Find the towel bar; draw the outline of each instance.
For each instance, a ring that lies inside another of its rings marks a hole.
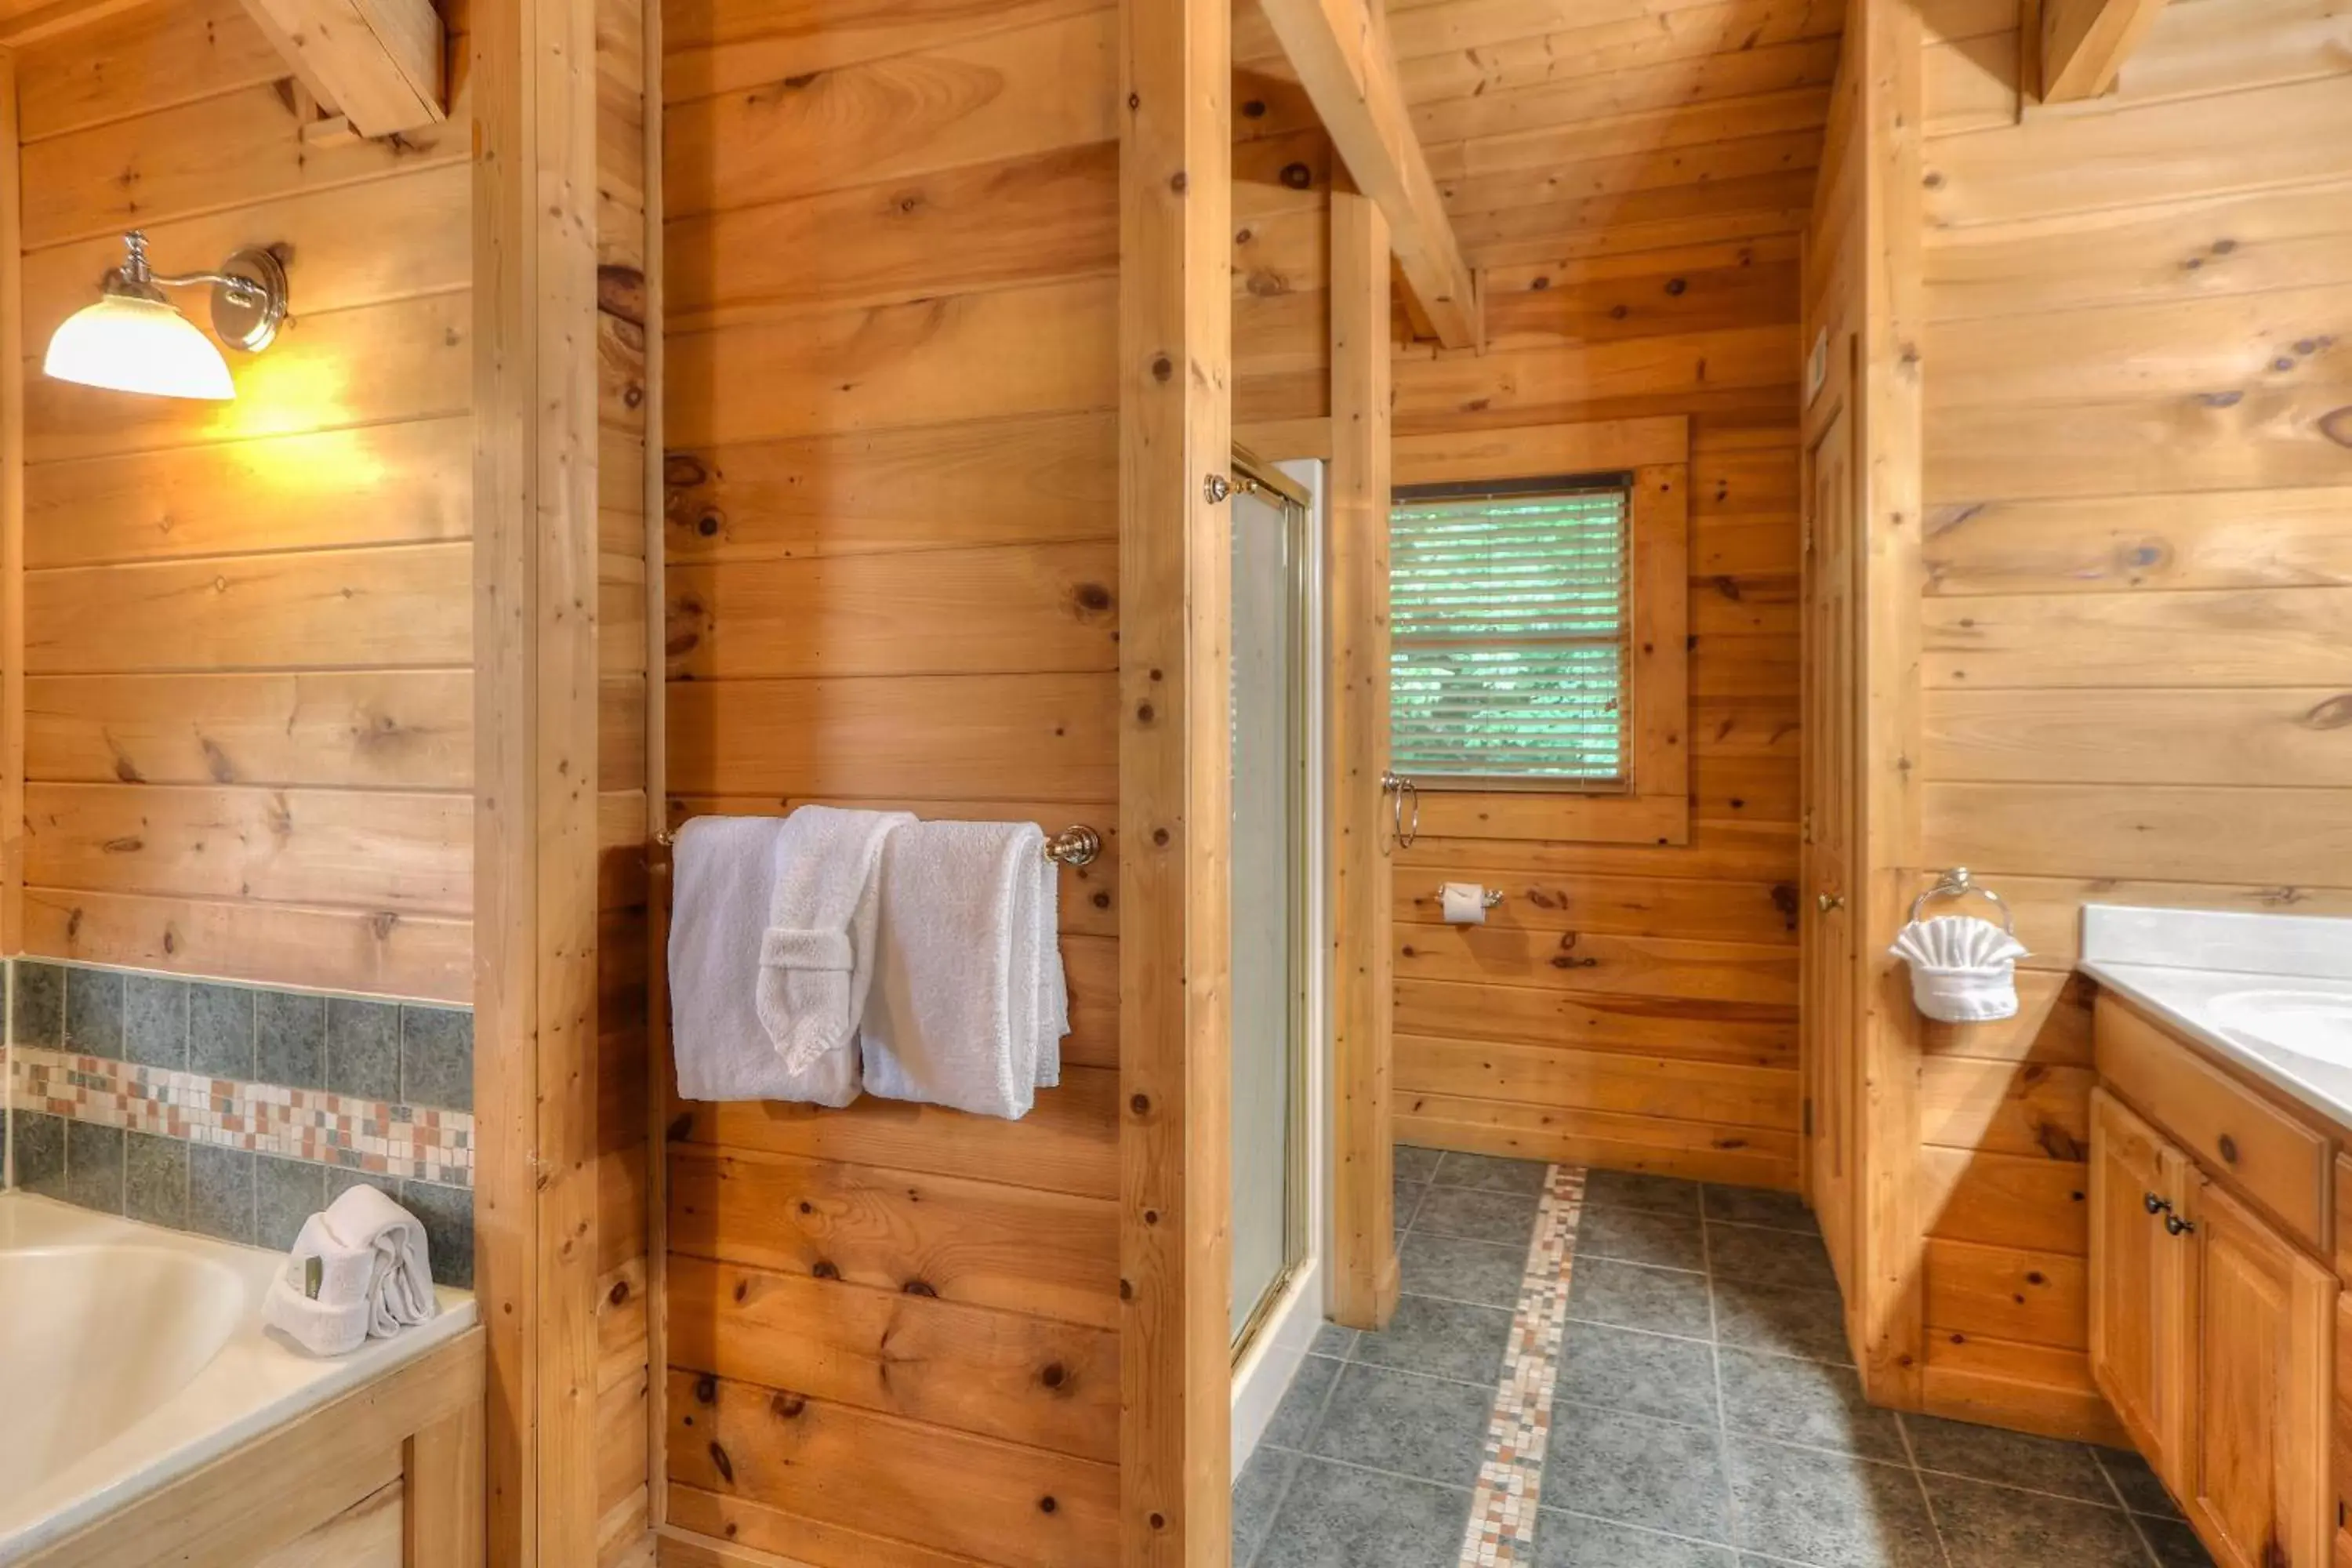
[[[1076,825],[1047,837],[1043,851],[1046,859],[1076,868],[1089,865],[1098,858],[1102,847],[1101,835],[1091,826]],[[654,843],[664,849],[674,847],[677,831],[666,828],[654,834]]]

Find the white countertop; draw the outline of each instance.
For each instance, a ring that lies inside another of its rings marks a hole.
[[[2095,905],[2084,907],[2081,972],[2175,1030],[2352,1131],[2352,1069],[2281,1047],[2218,1019],[2213,1004],[2232,994],[2279,989],[2352,999],[2352,920],[2218,911],[2149,910]]]

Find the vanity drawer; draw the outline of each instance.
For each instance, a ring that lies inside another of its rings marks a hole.
[[[2332,1174],[2328,1141],[2108,994],[2102,993],[2096,1002],[2094,1026],[2095,1058],[2101,1078],[2182,1145],[2200,1166],[2239,1188],[2272,1212],[2306,1249],[2325,1257],[2336,1238],[2326,1234],[2326,1192]]]

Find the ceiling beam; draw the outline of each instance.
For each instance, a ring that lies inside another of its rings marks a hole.
[[[1479,340],[1475,278],[1462,256],[1424,153],[1413,132],[1379,8],[1364,0],[1261,0],[1261,6],[1358,189],[1371,199],[1388,222],[1392,249],[1411,299],[1442,343],[1450,348],[1473,347]]]
[[[2095,98],[2113,87],[2123,60],[2147,33],[2165,0],[2042,0],[2041,24],[2042,102],[2053,103]]]

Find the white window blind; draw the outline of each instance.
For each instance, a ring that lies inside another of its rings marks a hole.
[[[1630,617],[1627,564],[1628,489],[1582,479],[1465,494],[1459,487],[1400,491],[1391,515],[1391,751],[1394,771],[1422,780],[1453,777],[1595,785],[1622,783],[1625,773],[1625,682]]]

